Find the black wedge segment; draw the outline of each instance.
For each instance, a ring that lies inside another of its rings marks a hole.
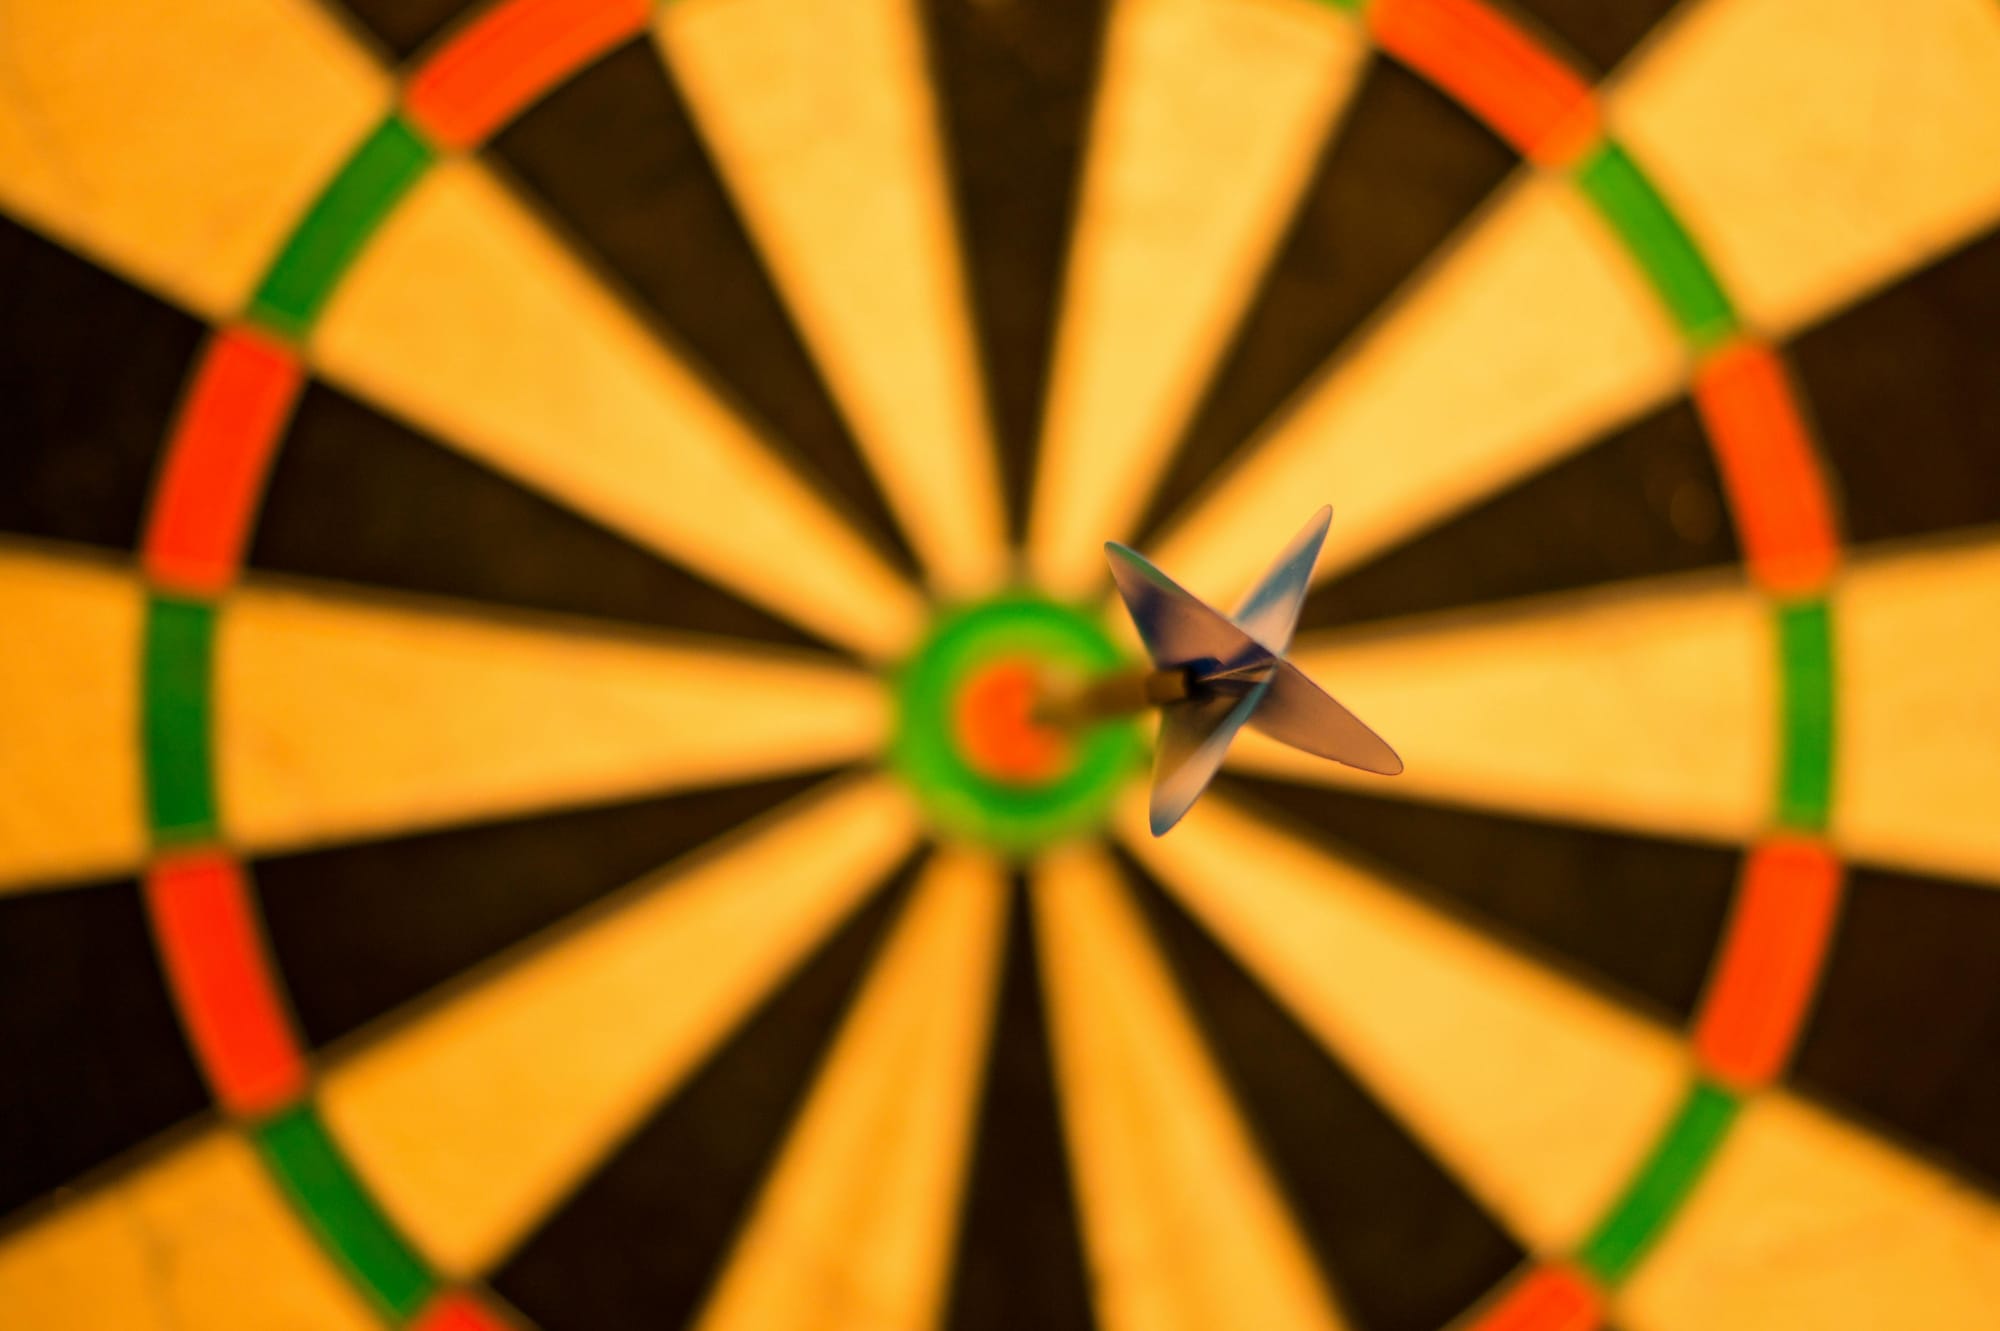
[[[1370,66],[1321,158],[1282,246],[1152,502],[1141,532],[1148,536],[1207,483],[1421,265],[1431,259],[1515,164],[1515,154],[1449,98],[1399,65],[1377,57]]]
[[[945,1327],[950,1331],[1007,1331],[1028,1326],[1043,1331],[1085,1331],[1095,1325],[1080,1223],[1060,1120],[1042,976],[1027,883],[1017,876],[1011,889],[1005,961],[980,1113]]]
[[[582,252],[607,264],[611,275],[714,380],[720,391],[774,433],[773,445],[793,458],[884,552],[910,571],[915,565],[849,433],[799,338],[654,43],[643,36],[613,52],[555,90],[494,138],[492,150],[548,207]]]
[[[303,1028],[314,1047],[328,1043],[652,872],[720,835],[798,796],[825,778],[817,774],[667,795],[644,800],[266,858],[253,866],[269,938]]]
[[[506,1264],[491,1281],[496,1290],[544,1331],[622,1331],[691,1325],[789,1129],[826,1049],[868,968],[916,869],[914,859],[836,932]]]
[[[1109,0],[922,0],[974,309],[996,432],[1011,530],[1017,539],[1024,528],[1062,278]]]
[[[1138,898],[1205,1036],[1345,1314],[1357,1331],[1431,1331],[1450,1322],[1505,1278],[1524,1256],[1520,1247],[1332,1056],[1128,855],[1120,860],[1139,888]],[[1405,1260],[1415,1251],[1425,1254],[1421,1263]]]
[[[1811,1019],[1794,1061],[1792,1076],[1796,1084],[1946,1158],[1953,1170],[2000,1195],[2000,894],[1990,886],[1872,869],[1850,870],[1845,907]]]
[[[493,0],[340,0],[342,6],[350,12],[399,59],[408,59],[462,16],[489,7]]]
[[[820,645],[799,630],[601,526],[320,383],[304,392],[285,445],[274,464],[248,562],[254,569],[788,645]]]
[[[185,1044],[155,955],[137,883],[121,881],[0,897],[0,1121],[0,1216],[209,1106],[209,1097]]]
[[[1230,773],[1218,779],[1217,790],[1246,804],[1283,814],[1293,831],[1326,845],[1335,855],[1368,863],[1442,907],[1676,1026],[1693,1015],[1733,897],[1742,856],[1731,849],[1372,796]]]
[[[2000,434],[2000,229],[1964,249],[1795,339],[1788,357],[1816,420],[1819,442],[1843,493],[1847,536],[1857,542],[1907,537],[2000,520],[2000,469],[1994,445]]]
[[[136,548],[156,460],[170,431],[181,392],[203,337],[200,323],[5,218],[0,216],[0,411],[0,531],[128,549]]]
[[[1606,439],[1314,589],[1302,610],[1300,627],[1307,630],[1674,573],[1737,562],[1739,553],[1717,470],[1692,403],[1682,398]]]
[[[1510,0],[1502,9],[1517,11],[1530,22],[1530,30],[1557,49],[1567,48],[1583,58],[1587,66],[1582,73],[1602,75],[1617,67],[1662,19],[1679,4],[1681,0]]]

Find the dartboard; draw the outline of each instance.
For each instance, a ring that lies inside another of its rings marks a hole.
[[[1352,1328],[1356,1331],[1994,1327],[2000,1286],[2000,7],[1958,0],[16,0],[0,20],[0,1323],[17,1329]],[[1361,774],[1246,733],[1203,802],[1164,837],[1147,828],[1148,721],[1057,727],[1037,699],[1137,660],[1103,557],[1120,540],[1226,606],[1320,504],[1335,513],[1292,658],[1401,752],[1401,776]]]

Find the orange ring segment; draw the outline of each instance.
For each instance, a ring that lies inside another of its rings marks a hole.
[[[649,0],[511,0],[488,8],[410,76],[403,101],[407,115],[440,147],[463,150],[481,144],[522,110],[592,60],[645,29],[652,7]]]

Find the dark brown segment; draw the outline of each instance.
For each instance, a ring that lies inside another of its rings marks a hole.
[[[1844,499],[1846,534],[1860,542],[1913,536],[2000,520],[2000,313],[2000,231],[1993,231],[1953,255],[1797,338],[1787,351]]]
[[[1505,145],[1450,99],[1397,63],[1373,59],[1343,119],[1324,150],[1286,237],[1140,528],[1147,536],[1209,482],[1394,292],[1452,236],[1517,161]]]
[[[492,1277],[496,1290],[545,1331],[620,1331],[689,1326],[710,1290],[801,1105],[826,1049],[864,976],[916,869],[914,861],[860,910],[746,1022],[744,1026]]]
[[[1385,870],[1392,878],[1515,947],[1562,966],[1622,1000],[1680,1025],[1696,1008],[1737,882],[1741,857],[1736,850],[1355,793],[1229,773],[1218,779],[1217,790],[1252,807],[1280,812],[1295,830],[1335,853]]]
[[[1944,1157],[1952,1167],[2000,1195],[2000,892],[1990,886],[1879,870],[1851,870],[1846,904],[1816,1005],[1794,1063],[1793,1082]]]
[[[398,58],[407,60],[460,17],[491,6],[495,0],[340,0],[340,5],[348,11]]]
[[[664,865],[812,788],[824,774],[807,774],[744,785],[679,793],[618,805],[570,811],[266,858],[252,866],[270,942],[305,1033],[314,1047],[327,1044],[659,869]]]
[[[1042,974],[1027,887],[1017,874],[1012,890],[1000,994],[989,1057],[945,1326],[950,1331],[1086,1331],[1095,1325],[1079,1215],[1061,1125]]]
[[[1229,955],[1129,856],[1121,856],[1158,941],[1196,1015],[1199,1025],[1351,1325],[1362,1331],[1436,1331],[1504,1280],[1525,1255],[1521,1247],[1294,1018]]]
[[[1602,75],[1617,67],[1669,12],[1677,7],[1681,0],[1506,0],[1503,9],[1516,11],[1527,20],[1528,29],[1559,53],[1565,48],[1583,57],[1585,75]]]
[[[791,322],[656,47],[644,36],[619,49],[549,94],[496,137],[492,150],[553,212],[559,228],[573,233],[580,251],[599,257],[620,285],[656,318],[668,340],[687,350],[747,416],[770,425],[774,439],[859,527],[907,571],[915,565],[862,458]]]
[[[155,954],[138,883],[122,881],[0,896],[0,1092],[0,1216],[209,1106],[209,1098],[182,1035]]]
[[[195,320],[6,218],[0,217],[0,424],[0,531],[128,549],[137,545],[155,463],[170,430],[181,392],[205,331]]]
[[[1740,558],[1725,498],[1706,437],[1691,404],[1682,397],[1654,414],[1315,588],[1301,613],[1301,628],[1309,630],[1735,563]]]
[[[1011,529],[1017,540],[1025,525],[1057,311],[1108,5],[1105,0],[922,0],[976,321],[995,422]]]
[[[820,645],[803,631],[471,459],[320,383],[307,388],[273,470],[247,563],[255,569],[789,645]]]

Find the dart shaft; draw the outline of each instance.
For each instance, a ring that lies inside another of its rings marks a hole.
[[[1191,686],[1183,670],[1137,667],[1095,679],[1080,690],[1046,696],[1035,708],[1038,720],[1072,729],[1140,713],[1189,697]]]

